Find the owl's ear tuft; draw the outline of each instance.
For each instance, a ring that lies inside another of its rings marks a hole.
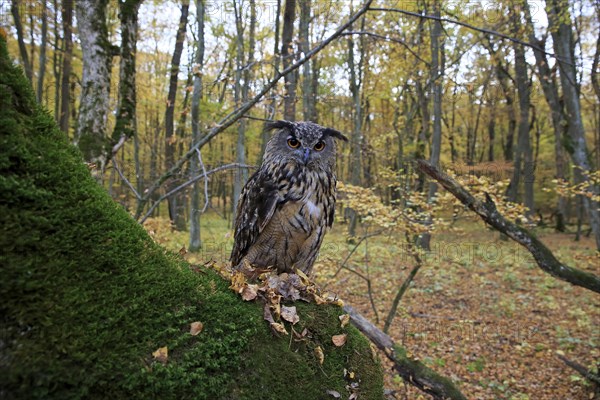
[[[348,142],[348,138],[340,132],[336,130],[329,128],[325,128],[323,132],[323,136],[329,136]]]
[[[277,121],[273,121],[266,123],[265,128],[266,131],[270,131],[276,129],[282,129],[286,128],[290,130],[293,130],[293,123],[288,121],[282,120],[275,120]]]

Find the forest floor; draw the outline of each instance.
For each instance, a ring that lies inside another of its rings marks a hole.
[[[593,389],[573,370],[565,365],[557,355],[562,355],[590,369],[600,360],[600,303],[596,294],[556,279],[539,269],[527,251],[512,241],[501,240],[500,235],[473,219],[465,219],[448,231],[435,233],[432,238],[431,251],[402,300],[389,333],[396,342],[402,344],[410,354],[459,384],[461,390],[468,399],[591,400]],[[415,263],[401,235],[377,236],[363,242],[341,270],[341,264],[354,246],[346,241],[347,226],[338,223],[325,239],[319,259],[314,269],[316,282],[325,290],[338,296],[382,328],[394,296]],[[578,268],[600,274],[600,260],[591,237],[574,242],[574,235],[553,233],[550,229],[537,229],[536,233],[561,261]],[[215,215],[203,215],[202,229],[203,249],[198,253],[187,253],[186,258],[193,263],[203,263],[210,260],[224,262],[228,259],[233,240],[232,231],[226,221]],[[166,219],[151,219],[144,225],[156,241],[175,252],[187,246],[187,232],[172,232]],[[386,388],[396,390],[396,399],[424,399],[429,398],[396,376],[386,360]],[[371,280],[371,294],[366,281],[350,269]]]

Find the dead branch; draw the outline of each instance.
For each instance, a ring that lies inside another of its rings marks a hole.
[[[560,354],[556,354],[558,358],[562,361],[568,366],[576,371],[582,376],[590,382],[594,384],[598,388],[600,389],[600,376],[592,372],[582,365],[576,362],[571,360],[564,356]]]
[[[379,329],[349,305],[345,305],[343,308],[346,313],[350,315],[352,324],[358,329],[373,343],[394,363],[394,368],[399,375],[407,382],[436,399],[466,400],[466,398],[456,387],[451,380],[440,375],[423,364],[419,361],[408,357],[405,349],[399,345],[395,344],[390,337]]]
[[[531,233],[527,230],[505,219],[498,211],[491,197],[486,194],[486,201],[484,202],[476,198],[452,178],[438,169],[426,160],[417,160],[418,168],[438,182],[466,206],[476,213],[488,224],[523,246],[531,253],[540,268],[544,271],[557,278],[600,294],[600,277],[595,275],[569,266],[560,262],[546,246]]]

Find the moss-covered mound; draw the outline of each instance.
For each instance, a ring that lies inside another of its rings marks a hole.
[[[382,375],[379,363],[373,360],[368,342],[352,327],[340,328],[337,316],[341,311],[338,307],[297,304],[302,321],[294,328],[300,332],[306,327],[312,334],[310,340],[298,342],[288,337],[274,338],[263,318],[259,304],[244,302],[227,288],[229,284],[210,270],[194,272],[181,260],[154,244],[142,228],[94,182],[76,149],[70,146],[49,115],[36,104],[31,90],[21,71],[9,59],[4,40],[0,38],[0,305],[0,399],[70,399],[74,398],[151,399],[331,399],[326,390],[335,390],[347,399],[347,385],[357,381],[361,399],[382,399]],[[331,335],[348,333],[348,343],[339,349],[332,344]],[[152,353],[163,346],[168,348],[167,361],[153,358]],[[189,332],[191,322],[202,321],[204,329],[194,337]],[[324,364],[320,364],[313,350],[320,345],[325,353]],[[356,373],[353,381],[344,376],[344,369]]]

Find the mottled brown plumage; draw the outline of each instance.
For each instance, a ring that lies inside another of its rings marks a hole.
[[[266,148],[262,164],[258,171],[251,176],[242,191],[237,207],[235,226],[234,246],[230,257],[233,267],[240,266],[244,259],[256,267],[275,267],[278,272],[292,272],[295,268],[309,274],[315,261],[326,230],[332,226],[334,218],[336,186],[335,167],[335,139],[348,140],[340,132],[309,122],[275,121],[267,127],[276,130]]]

